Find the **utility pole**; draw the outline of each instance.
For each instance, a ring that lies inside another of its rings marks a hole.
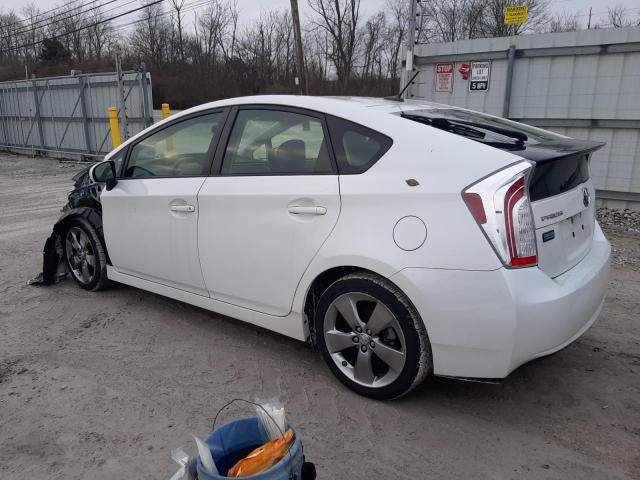
[[[408,51],[411,51],[413,54],[416,38],[417,23],[416,19],[418,14],[417,9],[417,4],[419,0],[409,0],[409,16],[408,21],[409,25],[408,34]]]
[[[591,24],[592,12],[592,7],[590,7],[588,20],[588,24],[587,29],[590,29]]]
[[[299,16],[298,4],[297,0],[291,0],[291,9],[296,47],[296,56],[297,70],[299,82],[299,88],[300,94],[308,94],[308,89],[305,72],[304,63],[304,59]]]
[[[120,48],[116,48],[115,56],[116,70],[118,94],[118,99],[120,116],[121,120],[122,130],[125,139],[129,138],[128,124],[127,120],[126,103],[125,88],[123,80],[124,76],[122,72],[120,57]]]
[[[416,40],[417,21],[416,21],[418,13],[417,10],[417,6],[418,0],[409,0],[408,19],[407,51],[406,54],[405,68],[402,72],[400,80],[403,95],[404,93],[404,98],[407,98],[407,90],[410,74],[413,70],[414,51]]]

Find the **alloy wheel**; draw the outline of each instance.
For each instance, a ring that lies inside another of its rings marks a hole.
[[[85,231],[78,227],[71,227],[67,233],[65,241],[65,248],[69,266],[75,278],[85,284],[89,284],[93,280],[96,273],[96,256],[89,237]]]
[[[381,302],[368,294],[357,292],[350,292],[337,297],[330,305],[326,312],[324,322],[324,338],[327,349],[334,363],[347,378],[363,386],[378,388],[388,385],[395,381],[402,372],[406,361],[406,345],[400,324],[394,314]]]

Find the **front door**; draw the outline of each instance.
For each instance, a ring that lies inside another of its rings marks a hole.
[[[212,298],[276,316],[286,316],[290,311],[297,286],[305,270],[335,225],[340,211],[338,178],[326,141],[327,136],[323,118],[318,114],[274,108],[266,109],[243,107],[237,114],[222,161],[219,175],[206,179],[198,196],[200,210],[198,242],[203,275]]]
[[[219,111],[187,117],[151,133],[130,147],[128,159],[116,186],[110,191],[103,191],[101,198],[105,239],[112,266],[119,272],[194,293],[208,296],[198,258],[197,238],[198,218],[200,211],[197,195],[209,173],[212,157],[224,122],[225,112]]]

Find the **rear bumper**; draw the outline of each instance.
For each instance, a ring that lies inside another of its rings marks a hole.
[[[519,366],[535,358],[554,353],[574,341],[590,327],[599,315],[608,282],[610,245],[597,225],[593,243],[589,253],[580,263],[564,274],[552,279],[538,268],[510,269],[503,268],[493,271],[472,271],[408,268],[399,272],[391,278],[410,298],[420,313],[428,332],[432,348],[435,374],[440,375],[481,378],[503,378]]]

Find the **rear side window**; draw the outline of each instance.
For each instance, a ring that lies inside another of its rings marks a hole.
[[[340,174],[358,174],[366,171],[386,153],[393,143],[390,138],[376,131],[355,123],[335,117],[327,117],[329,129],[337,161]]]

